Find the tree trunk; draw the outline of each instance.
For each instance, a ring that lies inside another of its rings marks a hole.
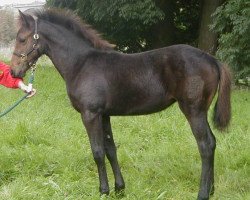
[[[217,42],[218,35],[210,30],[209,25],[212,24],[212,19],[211,15],[215,12],[216,8],[221,5],[224,1],[225,0],[203,0],[202,11],[200,28],[199,33],[198,47],[203,50],[211,54],[215,54],[217,47],[218,43]]]

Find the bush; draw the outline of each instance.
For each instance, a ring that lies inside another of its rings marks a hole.
[[[0,22],[0,44],[7,45],[11,43],[14,39],[16,34],[16,30],[14,18],[14,13],[10,10],[0,10],[0,17],[1,15]]]
[[[222,5],[223,6],[218,7],[216,11],[213,15],[214,19],[214,23],[212,24],[211,29],[219,33],[219,45],[217,55],[220,59],[227,63],[231,66],[235,73],[235,78],[237,79],[246,77],[250,75],[250,33],[250,2],[247,0],[229,0]]]

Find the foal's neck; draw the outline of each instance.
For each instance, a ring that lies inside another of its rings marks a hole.
[[[63,27],[56,25],[44,24],[42,33],[46,41],[46,45],[48,48],[45,53],[51,60],[57,69],[64,80],[69,80],[78,72],[75,69],[78,65],[86,60],[89,51],[93,50],[82,38],[78,37]]]

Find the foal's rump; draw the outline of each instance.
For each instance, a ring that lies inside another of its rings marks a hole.
[[[166,68],[167,72],[165,75],[172,81],[167,84],[173,93],[177,100],[192,102],[206,101],[206,103],[210,104],[212,99],[216,92],[219,82],[220,75],[220,70],[216,59],[210,55],[196,48],[186,45],[174,45],[169,48],[173,51],[168,58],[165,68]]]
[[[164,49],[167,55],[161,56],[165,60],[164,67],[165,84],[168,91],[176,100],[184,106],[189,107],[198,111],[207,112],[208,109],[218,89],[218,97],[214,111],[214,117],[213,121],[218,129],[225,129],[229,123],[231,117],[230,100],[230,92],[231,80],[230,73],[226,65],[222,64],[212,56],[196,48],[186,45],[175,45]]]

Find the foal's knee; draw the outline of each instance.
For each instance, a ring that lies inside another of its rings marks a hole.
[[[104,160],[105,155],[104,151],[100,148],[97,148],[93,149],[93,157],[96,163],[99,164],[103,162]]]
[[[112,159],[112,158],[116,157],[116,151],[117,151],[113,138],[106,138],[105,140],[105,144],[104,146],[106,155],[108,159]]]
[[[105,147],[106,155],[108,159],[112,159],[116,157],[116,147],[114,146],[108,146],[110,147]]]

